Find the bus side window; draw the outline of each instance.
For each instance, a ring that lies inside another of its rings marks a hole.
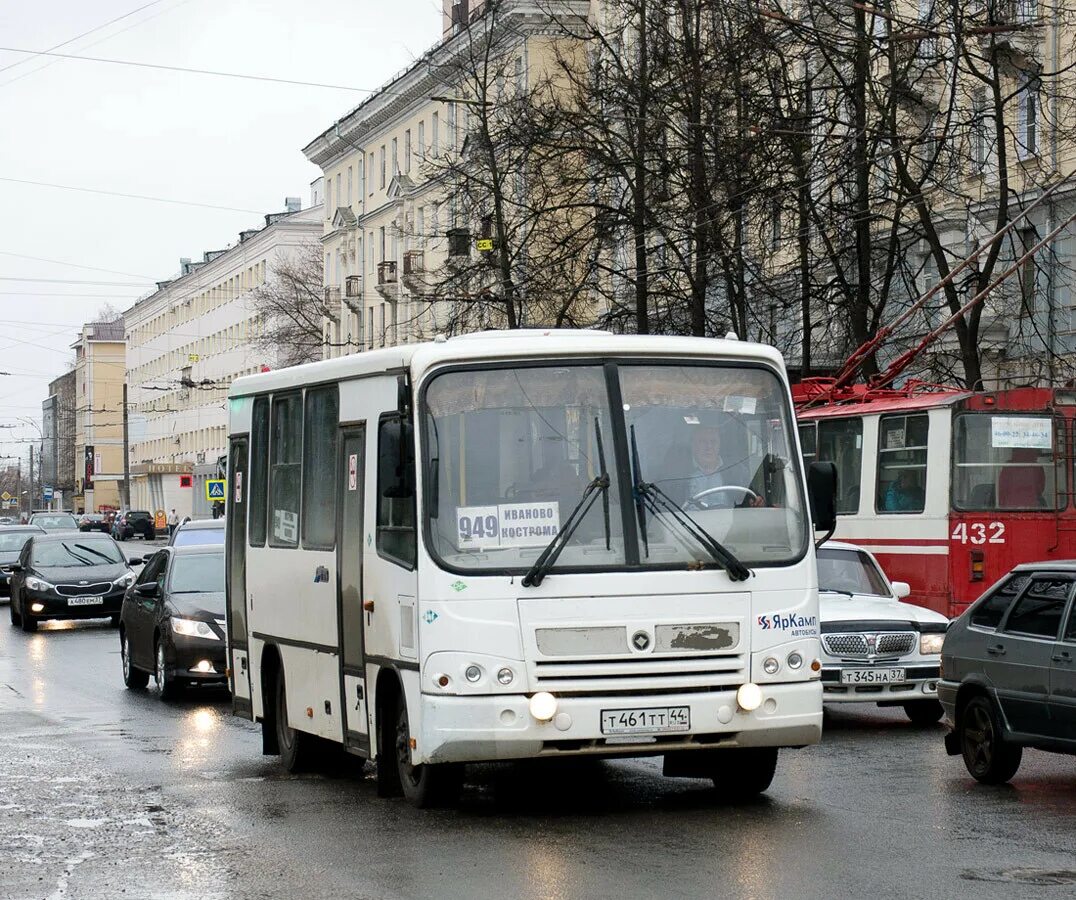
[[[417,553],[415,502],[414,435],[412,425],[395,413],[381,416],[378,428],[378,486],[376,542],[379,555],[408,568],[415,568]]]
[[[274,397],[272,404],[269,486],[271,531],[268,539],[271,547],[298,547],[299,527],[303,408],[300,393]]]
[[[250,438],[250,471],[248,476],[249,510],[249,542],[251,546],[264,546],[266,541],[266,522],[268,467],[269,421],[269,397],[259,397],[254,400]]]

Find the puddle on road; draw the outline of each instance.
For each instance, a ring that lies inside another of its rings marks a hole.
[[[1076,870],[1055,870],[1031,868],[1014,868],[990,872],[983,872],[972,870],[966,870],[960,874],[964,880],[998,883],[1025,884],[1030,885],[1069,885],[1076,884]]]

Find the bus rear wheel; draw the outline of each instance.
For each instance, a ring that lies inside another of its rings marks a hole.
[[[711,776],[720,797],[723,801],[738,802],[752,799],[765,792],[770,786],[775,774],[779,748],[765,747],[763,748],[744,748],[719,751],[716,755],[720,761],[718,770]]]
[[[430,764],[414,765],[411,760],[411,732],[405,699],[401,690],[398,696],[393,747],[399,781],[405,798],[416,808],[428,808],[454,805],[458,800],[462,785],[462,767],[454,764]]]
[[[315,736],[293,728],[289,725],[286,695],[286,688],[284,671],[282,664],[275,678],[275,724],[277,743],[282,762],[286,770],[291,773],[309,770],[315,762]]]

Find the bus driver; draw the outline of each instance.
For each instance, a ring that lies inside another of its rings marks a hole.
[[[693,469],[688,481],[688,498],[694,498],[707,491],[735,483],[729,479],[721,452],[720,432],[717,427],[710,425],[700,425],[693,428],[691,438],[691,446]],[[726,492],[715,492],[700,499],[705,508],[724,507],[739,505],[761,506],[763,502],[761,497],[748,494],[746,503],[740,504],[744,498],[731,490]]]

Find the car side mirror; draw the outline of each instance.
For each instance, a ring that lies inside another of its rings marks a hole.
[[[135,593],[141,597],[148,598],[156,598],[159,594],[159,589],[157,581],[140,584],[135,587]]]
[[[903,599],[907,597],[911,594],[911,590],[910,586],[907,582],[899,581],[895,581],[891,583],[894,595],[898,599]]]
[[[811,462],[807,474],[807,484],[808,498],[814,530],[827,532],[827,538],[836,529],[836,506],[838,473],[836,465],[832,462]]]
[[[11,571],[14,573],[24,572],[24,568],[21,564],[16,563],[11,566]]]

